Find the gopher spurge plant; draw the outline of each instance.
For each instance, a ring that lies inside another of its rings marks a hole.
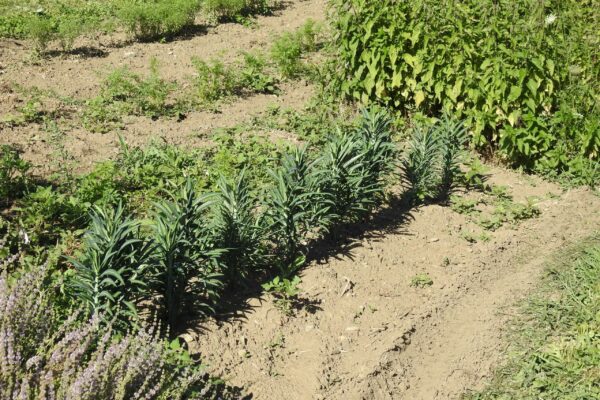
[[[156,203],[156,209],[151,226],[155,249],[153,257],[153,266],[156,282],[156,289],[161,295],[169,326],[172,332],[176,331],[178,321],[187,306],[197,312],[206,313],[213,311],[211,306],[221,285],[219,261],[219,257],[222,251],[211,248],[210,243],[211,236],[208,231],[206,211],[211,204],[206,196],[197,196],[192,181],[188,179],[185,185],[178,194],[171,194],[173,200]]]
[[[272,240],[276,245],[278,256],[278,266],[283,277],[287,277],[294,273],[304,261],[304,256],[302,252],[308,233],[320,222],[317,218],[325,216],[325,210],[315,210],[315,204],[320,204],[319,198],[320,194],[315,188],[311,173],[313,164],[309,161],[304,148],[295,148],[291,153],[285,157],[281,167],[275,171],[270,171],[275,183],[270,193],[267,202],[267,210],[266,214],[268,227]]]
[[[459,166],[464,152],[463,147],[466,140],[466,131],[462,122],[455,121],[446,116],[427,130],[418,124],[414,129],[408,144],[408,148],[404,158],[401,163],[401,167],[404,179],[409,186],[408,197],[409,201],[418,203],[435,199],[446,200],[451,193],[460,174]]]
[[[251,196],[250,187],[246,178],[246,172],[243,170],[233,183],[222,176],[218,182],[219,191],[217,195],[217,209],[214,224],[215,235],[219,248],[225,249],[220,259],[228,285],[234,286],[245,283],[250,274],[264,267],[265,258],[264,231],[260,214],[257,218],[254,212],[256,206],[255,199]]]
[[[151,245],[140,238],[140,223],[124,216],[123,207],[119,204],[115,209],[107,209],[95,208],[90,214],[91,222],[90,227],[84,238],[83,252],[78,259],[68,258],[75,268],[75,274],[71,283],[72,292],[84,305],[88,315],[123,321],[134,319],[136,315],[135,301],[147,292],[147,285],[144,278],[147,270],[147,264],[151,249]]]

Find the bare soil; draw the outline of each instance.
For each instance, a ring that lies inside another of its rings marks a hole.
[[[481,388],[504,357],[506,328],[512,309],[538,282],[552,254],[591,234],[600,227],[600,198],[587,190],[561,191],[558,187],[540,180],[495,168],[491,182],[509,186],[517,201],[537,195],[541,216],[515,225],[507,225],[492,233],[490,242],[471,244],[459,235],[463,229],[482,230],[463,216],[440,204],[423,207],[406,216],[387,212],[385,218],[375,218],[374,228],[355,242],[351,249],[341,250],[322,262],[314,262],[302,272],[301,297],[306,305],[289,318],[283,315],[268,296],[247,300],[247,311],[241,317],[202,324],[196,328],[196,343],[194,347],[211,371],[244,388],[257,399],[456,399],[469,390]],[[411,287],[411,278],[423,272],[431,277],[433,285],[423,288]]]
[[[11,89],[15,84],[25,88],[36,88],[53,91],[60,96],[83,100],[98,96],[103,77],[116,68],[125,66],[135,72],[146,75],[153,57],[159,62],[161,76],[185,85],[194,72],[192,61],[194,56],[207,60],[218,58],[227,63],[239,57],[243,51],[267,50],[274,37],[279,34],[299,28],[308,20],[325,21],[327,0],[295,0],[284,3],[284,7],[272,16],[259,16],[251,26],[230,23],[200,29],[196,35],[165,43],[127,43],[111,37],[87,38],[75,43],[75,48],[87,48],[88,52],[62,55],[39,60],[32,57],[33,47],[26,41],[0,40],[0,117],[15,113],[16,109],[23,106],[23,98]],[[203,135],[217,128],[236,126],[272,106],[301,109],[314,94],[314,88],[302,80],[282,84],[280,95],[258,95],[234,100],[221,104],[217,112],[209,110],[192,112],[182,121],[166,118],[155,121],[145,117],[128,117],[123,131],[99,134],[87,132],[76,118],[60,125],[66,135],[65,148],[77,159],[79,171],[89,170],[94,163],[114,156],[118,149],[118,133],[130,144],[141,145],[153,138],[162,138],[170,143],[197,146],[207,143]],[[0,126],[0,144],[17,144],[25,151],[24,157],[38,166],[42,173],[53,155],[53,147],[48,144],[48,136],[41,125],[36,123],[17,127]],[[82,110],[73,109],[64,114],[75,116]]]

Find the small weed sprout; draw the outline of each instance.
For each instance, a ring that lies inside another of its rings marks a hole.
[[[424,288],[433,285],[433,281],[430,276],[426,273],[422,273],[414,276],[411,280],[411,286],[419,288]]]
[[[298,285],[301,283],[301,279],[297,275],[290,279],[277,276],[271,281],[262,285],[263,289],[268,293],[272,295],[275,300],[274,302],[277,308],[278,308],[286,315],[291,315],[293,311],[295,301],[297,301],[297,297],[300,292]]]

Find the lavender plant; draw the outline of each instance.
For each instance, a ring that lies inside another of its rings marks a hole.
[[[80,320],[87,312],[74,312],[65,322],[57,319],[56,305],[52,294],[55,290],[47,285],[46,278],[49,268],[42,266],[27,272],[21,268],[20,278],[12,279],[4,272],[0,274],[0,398],[8,400],[27,399],[92,400],[127,399],[188,399],[235,398],[228,391],[213,385],[201,366],[191,361],[189,355],[177,345],[168,346],[159,336],[159,329],[149,328],[114,336],[111,326],[101,323],[101,317],[97,315],[88,320]]]

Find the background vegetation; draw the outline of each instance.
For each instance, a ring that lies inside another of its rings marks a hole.
[[[596,1],[441,1],[415,0],[406,2],[353,0],[334,2],[334,63],[330,89],[349,98],[365,103],[375,102],[398,110],[405,115],[423,114],[436,117],[445,111],[465,120],[472,137],[473,145],[487,154],[494,152],[513,165],[552,174],[568,171],[575,175],[589,174],[589,165],[597,162],[600,156],[599,77],[599,39],[595,27],[600,19]]]

